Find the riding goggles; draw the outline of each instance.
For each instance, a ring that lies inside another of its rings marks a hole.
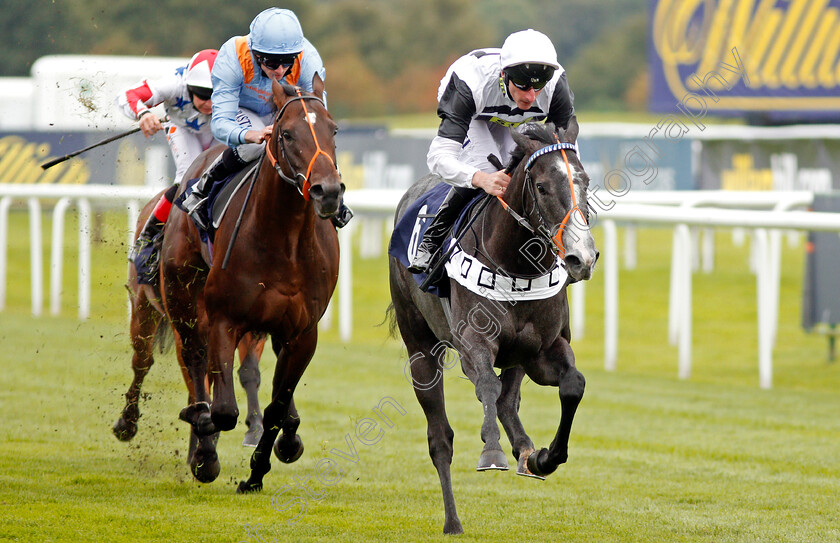
[[[533,90],[538,91],[545,87],[552,78],[555,70],[552,66],[537,64],[526,64],[522,65],[511,66],[505,69],[505,77],[517,88],[523,91]]]
[[[205,101],[210,100],[212,96],[212,89],[203,87],[198,87],[189,85],[188,90],[191,95]]]
[[[286,66],[287,67],[293,65],[299,54],[268,54],[266,53],[254,52],[254,55],[258,63],[272,70],[276,70],[282,66]]]

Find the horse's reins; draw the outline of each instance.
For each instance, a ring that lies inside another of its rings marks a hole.
[[[316,152],[310,160],[305,177],[302,173],[294,170],[285,153],[285,147],[281,142],[281,135],[272,135],[275,147],[279,145],[282,156],[295,178],[303,180],[299,183],[285,174],[277,160],[272,153],[270,145],[266,145],[266,153],[272,165],[280,177],[288,183],[296,187],[306,201],[310,200],[309,190],[311,186],[309,179],[315,162],[320,155],[324,155],[337,170],[338,169],[332,157],[323,150],[315,133],[313,124],[306,106],[306,100],[316,100],[326,107],[323,100],[315,96],[301,94],[300,88],[296,88],[297,96],[291,98],[281,107],[276,116],[274,124],[278,122],[287,108],[292,102],[300,101],[304,111],[304,115],[316,146]]]
[[[533,163],[537,158],[554,151],[560,150],[566,166],[573,205],[564,218],[556,235],[552,235],[549,229],[545,226],[546,222],[538,205],[536,205],[540,223],[536,230],[532,227],[529,221],[520,215],[507,204],[501,196],[495,196],[504,209],[521,225],[533,233],[541,235],[546,238],[547,242],[556,246],[562,255],[566,253],[562,240],[562,233],[573,211],[578,209],[586,225],[586,217],[580,209],[577,200],[570,165],[565,150],[578,151],[574,143],[559,142],[542,148],[531,155],[524,168],[526,178],[524,183],[527,187],[531,179],[530,170]],[[449,258],[462,237],[485,209],[492,198],[484,198],[472,217],[462,230],[460,235],[445,253],[428,272],[427,276],[420,285],[421,290],[425,290],[432,279]],[[501,171],[503,166],[498,158],[492,154],[487,159]]]
[[[566,253],[562,239],[562,235],[569,220],[575,210],[580,214],[585,224],[589,224],[577,201],[574,183],[568,158],[565,150],[577,151],[574,143],[559,142],[542,148],[530,156],[524,168],[525,174],[525,185],[530,187],[532,179],[530,173],[531,167],[536,159],[546,154],[559,150],[561,153],[566,167],[572,202],[572,206],[564,217],[556,234],[552,234],[547,225],[539,205],[535,205],[541,223],[536,229],[532,227],[529,221],[520,215],[507,204],[501,196],[496,196],[502,206],[518,223],[533,233],[541,234],[550,243],[556,246],[562,256]],[[536,199],[534,195],[535,204]]]

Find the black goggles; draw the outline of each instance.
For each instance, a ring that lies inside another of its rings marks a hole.
[[[202,87],[188,86],[188,90],[191,95],[205,101],[210,100],[212,96],[212,89]]]
[[[520,79],[509,74],[507,77],[515,87],[523,91],[527,91],[533,89],[536,91],[540,90],[545,87],[550,80],[537,80],[530,78]]]
[[[545,87],[554,75],[555,70],[552,66],[537,64],[525,64],[508,67],[505,71],[505,76],[511,81],[516,88],[525,91],[532,89],[536,91],[540,90]]]
[[[272,70],[276,70],[282,66],[289,66],[293,65],[298,55],[296,54],[270,54],[255,52],[254,53],[257,62]]]

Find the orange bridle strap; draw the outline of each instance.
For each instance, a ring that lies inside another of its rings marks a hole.
[[[333,167],[337,169],[334,161],[321,147],[318,139],[315,133],[313,123],[308,112],[305,101],[300,101],[303,108],[306,120],[316,146],[316,152],[311,159],[307,169],[306,176],[302,190],[305,199],[309,201],[309,192],[310,184],[309,180],[312,169],[316,160],[320,155],[324,155],[329,160]],[[298,93],[300,96],[300,91],[298,88]]]
[[[309,179],[315,162],[320,155],[325,155],[336,170],[337,167],[333,159],[321,147],[306,105],[306,99],[317,100],[323,104],[322,100],[315,96],[309,96],[301,94],[300,88],[296,88],[297,96],[292,98],[286,102],[277,114],[277,122],[282,116],[287,106],[294,101],[300,101],[304,111],[304,117],[308,125],[316,146],[316,152],[311,159],[308,166],[306,175],[299,190],[306,201],[310,200],[309,190],[311,186]],[[292,184],[297,185],[295,181],[284,174],[281,169],[277,160],[271,150],[271,146],[266,144],[266,153],[274,168],[283,179]],[[272,134],[272,140],[274,140],[275,146],[279,145],[277,135]],[[286,161],[295,176],[300,176],[300,173],[296,174],[286,158]]]
[[[561,153],[565,163],[566,167],[572,202],[572,206],[562,221],[559,229],[553,238],[555,245],[559,248],[561,253],[565,255],[565,248],[562,239],[562,235],[568,222],[574,211],[577,211],[580,215],[584,225],[588,224],[586,217],[582,210],[581,210],[577,201],[575,188],[567,155],[565,149],[560,149]]]
[[[584,224],[588,224],[585,215],[579,206],[576,195],[570,164],[565,150],[576,150],[574,144],[570,143],[565,143],[557,141],[558,143],[547,146],[532,154],[525,166],[526,184],[530,174],[530,170],[531,166],[536,159],[548,153],[559,150],[561,153],[566,167],[572,202],[572,206],[567,213],[561,222],[557,233],[552,236],[545,226],[541,225],[537,230],[555,245],[561,254],[565,255],[565,249],[562,239],[562,235],[567,224],[574,211],[577,210],[583,220]],[[535,232],[534,228],[530,225],[528,221],[517,213],[503,200],[501,196],[496,197],[504,209],[520,224],[532,232]],[[540,212],[540,220],[543,220]]]

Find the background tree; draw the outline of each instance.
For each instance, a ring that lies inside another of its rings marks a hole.
[[[449,64],[457,57],[477,47],[498,47],[510,32],[532,27],[547,34],[557,46],[560,63],[568,70],[578,108],[638,108],[647,101],[645,44],[647,39],[646,0],[411,0],[285,0],[281,6],[296,11],[306,35],[319,50],[326,65],[330,107],[339,117],[434,111],[439,82]],[[259,12],[278,3],[268,0],[159,0],[152,5],[130,0],[0,0],[0,44],[5,52],[0,76],[28,76],[35,60],[47,54],[82,54],[174,56],[188,57],[201,48],[219,47],[229,36],[246,34],[251,20]]]

